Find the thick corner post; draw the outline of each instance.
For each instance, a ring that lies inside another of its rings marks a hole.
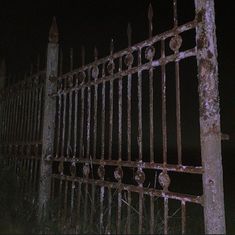
[[[39,202],[40,216],[42,216],[43,210],[47,203],[50,198],[51,184],[51,180],[52,168],[50,160],[52,156],[53,152],[54,135],[55,127],[56,100],[49,95],[52,94],[56,91],[56,80],[58,69],[58,47],[59,49],[58,40],[58,31],[55,18],[54,18],[50,29],[49,36],[49,41],[47,51],[46,79],[45,83],[44,110],[43,130],[42,137],[42,152],[40,172],[39,195]]]
[[[220,115],[218,84],[218,70],[217,55],[216,32],[215,21],[214,0],[195,0],[196,15],[197,25],[196,32],[197,54],[199,91],[200,113],[200,127],[201,149],[202,162],[204,170],[203,179],[204,203],[205,234],[222,234],[226,233],[225,222],[224,202],[223,179],[223,175],[221,151],[221,138]]]

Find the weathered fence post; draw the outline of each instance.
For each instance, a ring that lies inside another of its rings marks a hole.
[[[6,70],[5,61],[3,58],[0,63],[0,90],[4,89],[4,88],[6,84]]]
[[[195,0],[196,15],[198,23],[196,31],[197,55],[198,71],[200,112],[200,126],[201,148],[201,152],[204,171],[203,178],[204,204],[204,209],[205,233],[212,234],[222,234],[226,233],[225,222],[224,203],[223,180],[223,175],[221,151],[221,138],[220,115],[218,84],[218,72],[217,55],[216,32],[215,21],[214,0]]]
[[[42,216],[43,210],[50,197],[51,181],[51,177],[52,169],[51,162],[48,161],[53,153],[53,147],[55,124],[56,100],[48,95],[52,94],[56,89],[56,84],[54,81],[57,75],[58,65],[58,31],[55,18],[54,18],[50,29],[49,36],[49,41],[47,51],[47,57],[46,78],[45,85],[44,108],[44,114],[42,140],[42,152],[40,172],[39,193],[39,210],[40,216]]]

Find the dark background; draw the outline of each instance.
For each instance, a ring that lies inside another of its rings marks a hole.
[[[127,44],[126,28],[129,21],[132,25],[132,44],[139,42],[147,38],[148,34],[148,29],[147,10],[149,2],[144,0],[108,1],[94,1],[90,0],[82,1],[65,1],[59,0],[57,1],[1,1],[0,14],[0,57],[5,58],[7,67],[7,72],[9,76],[8,83],[12,83],[23,78],[24,72],[29,73],[31,64],[35,65],[39,54],[42,62],[45,56],[48,37],[48,33],[53,16],[56,16],[59,29],[59,38],[60,44],[64,49],[64,55],[68,57],[68,52],[70,47],[74,47],[75,68],[79,67],[81,63],[80,54],[82,44],[86,49],[86,63],[91,62],[93,58],[94,45],[98,48],[100,58],[109,54],[109,49],[110,39],[114,38],[115,51],[126,48]],[[235,56],[234,46],[235,38],[234,33],[235,29],[234,16],[235,9],[232,4],[227,1],[215,0],[216,21],[218,50],[219,74],[219,84],[221,107],[221,120],[222,132],[230,135],[230,140],[222,142],[223,152],[225,192],[225,197],[227,212],[227,216],[230,221],[228,225],[230,229],[235,221],[234,214],[235,208],[233,200],[235,175],[234,170],[235,158],[234,154],[235,146],[235,101],[234,54]],[[154,34],[159,33],[171,28],[173,23],[172,14],[172,5],[170,0],[153,0],[152,2],[154,13]],[[179,0],[178,4],[179,8],[179,23],[183,23],[194,18],[193,0]],[[41,67],[45,66],[41,63]]]

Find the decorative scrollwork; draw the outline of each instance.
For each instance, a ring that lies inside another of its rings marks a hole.
[[[144,183],[145,179],[145,174],[142,169],[138,169],[135,174],[135,180],[139,185]]]
[[[155,48],[152,46],[148,47],[147,47],[145,51],[145,58],[148,60],[152,60],[155,54]]]
[[[169,186],[171,181],[169,176],[166,171],[162,171],[164,172],[161,172],[158,178],[159,182],[163,189],[167,189]]]
[[[174,51],[175,51],[179,50],[182,44],[182,37],[179,35],[175,35],[177,36],[172,37],[169,44],[171,50]]]
[[[78,75],[78,83],[81,83],[85,80],[86,76],[85,72],[83,71],[81,72],[79,72]]]
[[[73,87],[73,76],[68,76],[68,81],[67,79],[68,84],[68,87],[71,88]]]
[[[92,69],[92,76],[95,80],[97,78],[99,74],[99,70],[98,66],[94,66]]]
[[[114,176],[117,181],[121,180],[123,177],[123,171],[121,167],[117,167],[114,172]]]
[[[125,65],[129,67],[130,66],[133,64],[134,58],[132,54],[129,54],[125,56],[124,61],[124,63],[127,64]]]
[[[107,70],[109,74],[113,73],[114,69],[115,69],[115,65],[113,61],[110,61],[107,66]]]

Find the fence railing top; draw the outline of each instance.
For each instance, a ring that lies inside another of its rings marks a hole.
[[[195,28],[197,24],[197,20],[195,19],[179,26],[175,27],[175,26],[171,29],[162,33],[158,34],[143,41],[139,43],[135,44],[117,52],[113,53],[113,41],[112,39],[111,46],[111,52],[108,56],[98,59],[97,58],[93,61],[92,62],[85,65],[82,62],[82,66],[78,68],[60,75],[58,76],[58,80],[64,79],[65,77],[70,76],[79,72],[86,70],[91,67],[111,61],[112,61],[118,58],[134,52],[145,47],[151,46],[153,44],[159,41],[164,40],[165,40],[176,35]],[[130,32],[129,31],[129,38],[127,39],[131,40]],[[131,32],[130,25],[129,27],[128,27]]]

